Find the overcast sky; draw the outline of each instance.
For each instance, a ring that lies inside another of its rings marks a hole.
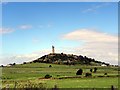
[[[31,61],[40,57],[43,55],[51,53],[51,48],[53,44],[55,47],[55,52],[57,53],[61,53],[61,52],[65,53],[81,55],[90,57],[95,59],[101,61],[107,62],[113,64],[117,64],[118,62],[118,36],[117,38],[118,30],[118,3],[116,2],[75,2],[77,3],[69,2],[59,2],[55,3],[41,2],[9,2],[5,3],[2,3],[2,26],[0,29],[0,36],[2,36],[2,42],[0,46],[2,45],[2,53],[0,56],[1,61],[0,64],[6,64],[15,62],[16,63],[21,63],[25,61]]]

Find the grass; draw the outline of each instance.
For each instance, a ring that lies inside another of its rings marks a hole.
[[[100,87],[105,88],[109,88],[111,84],[112,85],[113,85],[117,87],[116,80],[118,79],[112,78],[91,78],[93,79],[89,78],[83,78],[81,79],[69,79],[53,81],[55,83],[59,86],[57,87],[64,88],[102,88]],[[48,85],[52,83],[51,82],[47,82]],[[112,84],[111,82],[112,80]]]
[[[115,76],[118,75],[118,67],[105,67],[97,66],[98,70],[97,69],[97,73],[92,73],[93,78],[88,78],[84,77],[86,72],[90,72],[90,68],[94,68],[95,66],[77,65],[73,66],[61,65],[52,64],[38,63],[33,63],[29,64],[17,65],[9,67],[4,67],[2,70],[2,83],[5,88],[8,83],[11,88],[15,87],[14,86],[16,81],[17,82],[19,83],[26,84],[29,80],[32,83],[37,83],[35,84],[42,83],[44,84],[49,88],[55,87],[53,86],[56,85],[60,88],[110,88],[112,84],[113,85],[116,87],[118,87],[118,77]],[[80,68],[84,70],[83,75],[81,77],[83,78],[76,78],[60,79],[58,78],[65,77],[76,77],[76,71]],[[43,79],[46,74],[48,74],[52,75],[52,78],[50,79]],[[106,73],[111,77],[96,77],[99,76],[104,76],[104,73]],[[50,67],[49,69],[49,65],[52,65],[51,69]]]

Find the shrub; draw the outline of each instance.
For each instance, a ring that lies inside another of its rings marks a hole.
[[[31,61],[30,64],[32,63]]]
[[[20,82],[15,82],[14,88],[12,88],[14,89],[8,88],[2,90],[47,90],[46,85],[47,84],[42,83],[40,83],[36,82],[38,83],[34,82],[34,83],[30,81],[28,81],[24,83]]]
[[[54,85],[54,89],[53,87],[52,90],[59,90],[57,86],[58,85]]]
[[[23,62],[23,64],[26,64],[26,62]]]
[[[52,67],[52,65],[49,65],[49,67]]]
[[[47,74],[45,76],[46,79],[53,77],[51,75]]]
[[[57,63],[60,64],[60,62]]]
[[[16,63],[13,63],[13,65],[16,65]]]
[[[97,72],[97,68],[95,66],[94,71],[95,74]]]
[[[76,74],[77,75],[82,75],[83,71],[82,69],[79,69]]]
[[[1,67],[4,67],[2,64]]]
[[[90,72],[92,72],[92,69],[90,69]]]
[[[91,77],[93,75],[91,73],[87,73],[86,72],[85,77]]]
[[[107,75],[107,73],[104,73],[104,75]]]

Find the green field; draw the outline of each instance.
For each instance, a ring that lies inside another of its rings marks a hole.
[[[29,82],[38,85],[42,83],[45,87],[49,88],[53,88],[55,84],[59,88],[110,88],[111,86],[112,85],[117,88],[118,88],[118,67],[114,67],[110,66],[106,67],[100,66],[95,66],[77,65],[58,65],[54,64],[36,63],[32,63],[30,64],[24,64],[7,67],[3,67],[2,72],[2,88],[6,87],[8,84],[10,88],[14,88],[16,84],[15,83],[19,84],[19,85],[23,86]],[[95,68],[93,67],[97,67],[98,69],[96,73],[92,73],[92,77],[85,77],[85,73],[88,72],[90,72],[90,68]],[[83,69],[83,75],[81,76],[77,76],[76,73],[79,68]],[[44,78],[46,74],[50,74],[52,77],[48,79],[46,79]],[[104,73],[108,73],[107,74],[105,77]],[[49,67],[49,65],[52,65],[52,67]]]

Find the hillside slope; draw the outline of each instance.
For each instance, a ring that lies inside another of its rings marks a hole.
[[[96,59],[89,58],[85,56],[79,55],[80,56],[76,55],[70,54],[57,53],[53,53],[55,54],[49,53],[51,54],[45,55],[31,62],[37,63],[35,62],[46,63],[51,63],[60,64],[73,65],[78,64],[93,65],[104,65],[108,66],[110,64],[108,63],[107,63],[95,60]]]

